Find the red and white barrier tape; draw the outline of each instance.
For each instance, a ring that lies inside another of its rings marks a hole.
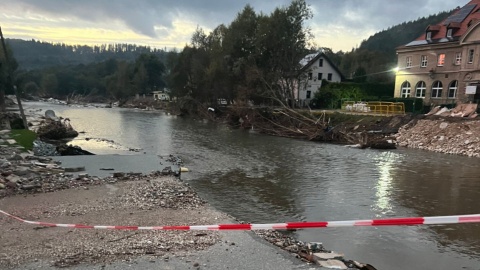
[[[25,220],[21,218],[0,210],[0,213],[14,219],[24,223],[48,227],[59,227],[83,229],[103,229],[126,230],[270,230],[268,229],[277,230],[299,229],[337,227],[372,226],[391,226],[414,225],[456,224],[459,223],[480,223],[480,214],[468,215],[444,216],[422,217],[394,218],[385,219],[363,220],[338,221],[316,222],[294,222],[284,223],[262,224],[227,224],[211,225],[189,226],[106,226],[94,225],[72,224],[62,224]]]

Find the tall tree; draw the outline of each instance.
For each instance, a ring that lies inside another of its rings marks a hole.
[[[6,110],[5,101],[5,93],[9,92],[12,94],[14,79],[14,73],[18,67],[18,65],[14,57],[11,49],[5,42],[1,28],[0,29],[1,42],[0,55],[0,112],[4,112]]]
[[[299,79],[298,71],[300,67],[299,62],[308,52],[307,48],[312,37],[309,29],[305,27],[305,22],[312,17],[312,12],[310,8],[304,0],[295,0],[287,7],[277,8],[269,17],[265,17],[260,20],[260,26],[257,37],[257,46],[258,68],[259,77],[263,82],[266,90],[266,94],[285,105],[289,104],[293,104],[295,88]]]
[[[134,86],[132,84],[131,76],[130,67],[128,63],[124,61],[117,62],[117,69],[116,73],[106,78],[107,90],[115,99],[119,101],[119,105],[123,105],[135,92]]]

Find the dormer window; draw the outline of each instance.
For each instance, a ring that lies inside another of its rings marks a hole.
[[[447,32],[446,37],[448,38],[452,38],[453,34],[453,30],[454,29],[450,28],[446,30],[448,31]]]
[[[431,40],[432,38],[432,33],[433,32],[429,31],[427,32],[426,33],[426,40]]]
[[[431,41],[432,40],[432,36],[440,31],[441,27],[440,25],[431,25],[426,28],[426,39],[427,41]]]

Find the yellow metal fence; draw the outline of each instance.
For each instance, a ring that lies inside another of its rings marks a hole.
[[[383,102],[379,101],[369,102],[365,102],[345,101],[342,105],[342,110],[347,111],[361,113],[381,114],[390,115],[401,114],[405,114],[405,106],[403,102]]]

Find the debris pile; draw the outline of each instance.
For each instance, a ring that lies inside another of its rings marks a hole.
[[[445,107],[437,106],[433,108],[430,112],[426,114],[427,116],[432,115],[442,116],[449,117],[462,117],[475,118],[479,115],[476,113],[477,107],[478,109],[478,104],[459,104],[453,109],[449,109]]]
[[[476,120],[470,120],[447,117],[423,119],[410,123],[401,128],[396,136],[396,142],[398,146],[421,149],[448,154],[464,155],[471,157],[480,157],[480,121]]]
[[[344,254],[333,252],[325,249],[322,243],[315,242],[307,243],[296,240],[283,232],[271,230],[260,231],[255,231],[255,233],[274,245],[283,249],[289,252],[297,254],[297,257],[307,262],[316,264],[327,269],[351,269],[372,270],[377,269],[368,264],[364,264],[354,261],[344,259]]]
[[[74,130],[70,124],[70,120],[68,118],[64,119],[55,120],[55,119],[46,118],[39,127],[36,132],[39,137],[43,139],[56,140],[68,138],[73,138],[78,136],[78,132]]]

